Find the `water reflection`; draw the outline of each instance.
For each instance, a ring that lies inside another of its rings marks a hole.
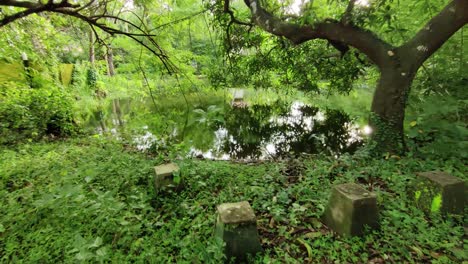
[[[226,112],[224,124],[218,128],[213,148],[202,154],[206,157],[213,158],[254,159],[266,159],[274,157],[281,157],[303,153],[310,153],[327,152],[331,154],[337,154],[345,152],[352,152],[362,143],[356,128],[351,126],[351,121],[348,115],[336,110],[327,110],[323,113],[316,107],[309,106],[299,102],[295,102],[291,105],[281,102],[277,102],[271,105],[254,105],[250,107],[233,107]],[[193,149],[193,153],[200,154],[201,152]]]
[[[171,120],[172,126],[166,126],[164,134],[156,128],[161,125],[161,118],[164,114],[151,113],[143,122],[147,122],[143,128],[138,133],[134,133],[133,140],[139,150],[146,151],[160,151],[166,149],[168,145],[182,142],[190,147],[189,156],[203,157],[210,159],[267,159],[295,155],[301,153],[315,153],[324,152],[334,155],[346,152],[354,152],[362,142],[358,128],[352,122],[349,116],[341,111],[328,109],[322,111],[318,108],[298,102],[288,103],[277,101],[268,105],[236,105],[223,107],[214,105],[205,107],[201,107],[192,111],[189,119],[184,122],[182,118],[177,122]],[[158,135],[167,135],[162,137]]]

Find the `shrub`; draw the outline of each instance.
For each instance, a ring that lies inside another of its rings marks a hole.
[[[65,137],[76,133],[78,129],[73,120],[73,115],[72,111],[73,99],[64,91],[56,87],[41,88],[35,89],[11,87],[4,88],[0,96],[0,144],[12,144],[27,140],[35,140],[40,139],[47,135],[55,137]]]

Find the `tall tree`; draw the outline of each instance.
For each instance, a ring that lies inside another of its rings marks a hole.
[[[371,111],[370,123],[374,130],[373,137],[377,144],[377,150],[383,152],[400,153],[404,151],[404,141],[403,124],[407,99],[411,89],[411,85],[419,68],[434,53],[456,32],[468,22],[468,0],[451,0],[439,13],[434,16],[412,37],[399,46],[395,46],[379,37],[376,33],[366,28],[363,24],[358,22],[359,17],[355,11],[355,7],[359,0],[350,0],[340,19],[328,18],[320,19],[316,18],[310,19],[298,16],[280,16],[264,7],[264,1],[254,0],[244,0],[245,5],[250,9],[251,22],[265,31],[278,36],[286,38],[295,44],[299,44],[316,39],[324,39],[329,41],[332,45],[343,53],[347,52],[351,46],[367,56],[378,68],[380,72],[380,77],[374,94]],[[233,24],[247,25],[251,24],[236,17],[229,0],[223,0],[220,5],[224,13],[228,14],[230,18],[229,26]]]

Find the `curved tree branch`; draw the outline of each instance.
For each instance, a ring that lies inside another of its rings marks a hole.
[[[282,36],[288,39],[294,43],[299,44],[312,39],[324,39],[333,42],[337,42],[354,47],[368,56],[370,60],[374,62],[377,66],[381,67],[389,60],[388,51],[392,50],[393,46],[379,38],[373,33],[347,23],[329,19],[309,25],[300,25],[287,22],[281,20],[262,8],[258,0],[243,0],[250,9],[253,22],[264,30],[278,36]]]
[[[228,48],[227,46],[228,53],[231,49],[232,51],[231,34],[231,28],[233,24],[236,24],[249,27],[249,31],[253,26],[253,24],[245,22],[243,22],[239,20],[235,17],[234,13],[230,7],[230,0],[224,0],[223,8],[223,12],[228,14],[230,18],[225,30],[226,34]]]
[[[411,39],[398,49],[404,54],[405,58],[411,59],[414,68],[417,68],[435,52],[456,32],[461,28],[468,23],[468,0],[452,0],[439,14],[435,16]]]

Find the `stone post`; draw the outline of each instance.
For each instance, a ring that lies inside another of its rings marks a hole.
[[[229,262],[233,258],[235,258],[236,263],[247,260],[247,255],[250,254],[253,256],[262,250],[260,243],[256,225],[256,217],[250,205],[247,201],[242,201],[244,202],[220,204],[217,208],[218,215],[216,220],[215,235],[223,240],[226,243],[225,252]]]
[[[182,186],[180,177],[178,182],[176,182],[174,175],[179,172],[179,168],[177,164],[173,163],[168,163],[166,164],[165,164],[154,167],[155,171],[154,184],[155,190],[158,191],[169,188],[172,188],[176,190],[180,189]]]
[[[326,225],[339,234],[343,236],[349,236],[362,235],[364,232],[364,227],[368,226],[372,228],[378,228],[378,210],[377,206],[376,195],[353,183],[347,183],[334,186],[332,190],[331,196],[323,218]]]
[[[468,200],[466,182],[445,172],[433,171],[431,172],[423,172],[415,173],[418,177],[416,181],[414,182],[412,190],[417,208],[418,207],[427,213],[438,213],[447,214],[447,213],[464,215],[465,206]]]

